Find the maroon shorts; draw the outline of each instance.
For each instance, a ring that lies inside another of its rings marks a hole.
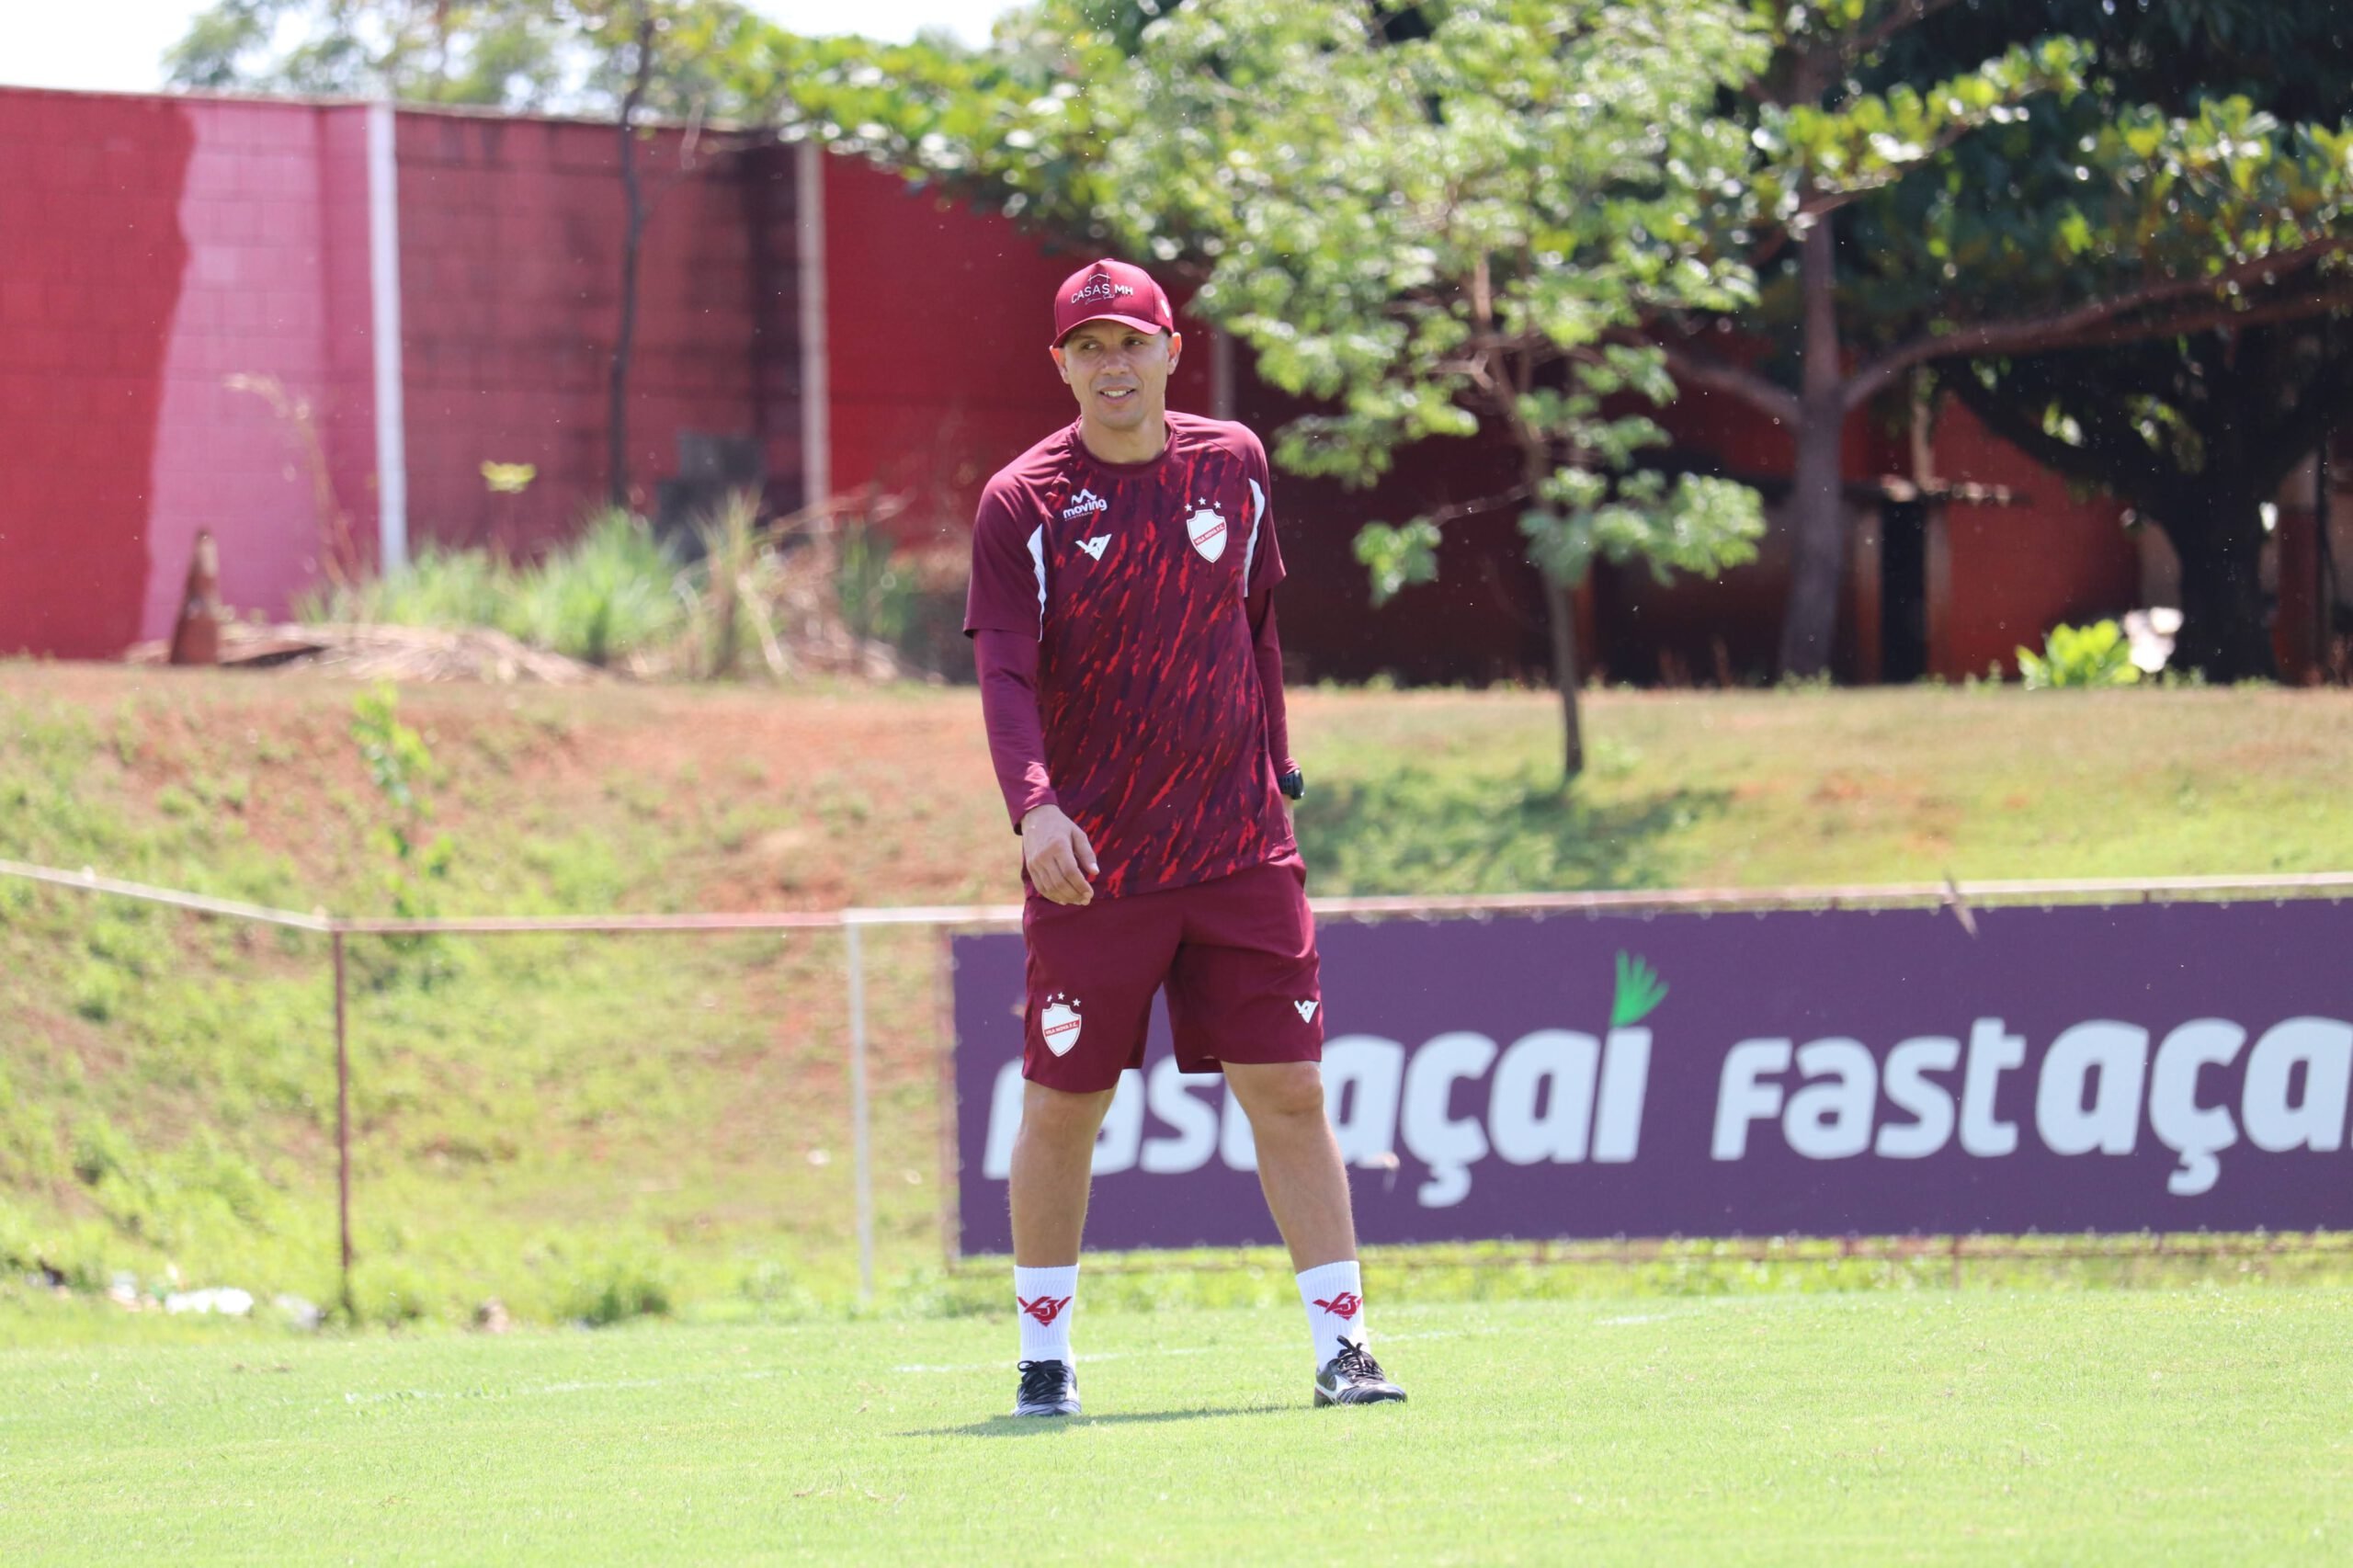
[[[1112,1089],[1123,1069],[1142,1067],[1152,996],[1165,985],[1177,1063],[1184,1072],[1219,1072],[1223,1064],[1320,1061],[1323,1036],[1318,959],[1302,863],[1294,857],[1189,886],[1064,906],[1030,892],[1024,910],[1027,969],[1024,1076],[1048,1087],[1078,1094]]]

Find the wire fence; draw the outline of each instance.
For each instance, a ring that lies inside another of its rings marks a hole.
[[[929,1036],[928,1059],[899,1097],[906,1109],[928,1096],[936,1131],[930,1178],[938,1196],[938,1231],[948,1266],[955,1267],[957,1163],[949,942],[953,934],[1017,926],[1018,905],[839,909],[835,911],[390,918],[297,912],[48,867],[0,860],[0,875],[77,892],[325,938],[333,991],[331,1038],[335,1077],[336,1283],[342,1307],[355,1312],[353,983],[356,944],[364,938],[392,949],[425,941],[523,942],[565,937],[838,937],[842,964],[837,1018],[846,1081],[850,1193],[858,1293],[868,1299],[875,1292],[877,1198],[871,1004],[873,942],[883,932],[923,936],[919,953],[893,953],[891,994],[912,1032]],[[1322,898],[1310,901],[1320,920],[1379,920],[1914,907],[1940,907],[1969,926],[1978,906],[2129,900],[2150,902],[2262,897],[2277,899],[2353,896],[2353,872],[2286,876],[1979,881],[1797,888],[1632,891],[1468,896]],[[1933,1255],[1958,1275],[1967,1260],[2042,1257],[2069,1244],[2049,1238],[1846,1238],[1797,1253],[1769,1237],[1710,1247],[1707,1256],[1883,1258],[1912,1264]],[[1688,1243],[1653,1239],[1605,1244],[1532,1244],[1512,1255],[1544,1263],[1582,1261],[1643,1264],[1690,1254]],[[2333,1239],[2252,1237],[2245,1244],[2262,1251],[2329,1251]],[[2143,1240],[2155,1252],[2228,1248],[2228,1239]],[[2107,1256],[2131,1240],[2086,1240],[2086,1256]],[[912,1158],[893,1118],[898,1158]]]

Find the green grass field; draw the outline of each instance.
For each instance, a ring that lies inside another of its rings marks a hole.
[[[1540,692],[1298,692],[1294,744],[1314,781],[1297,820],[1316,892],[1388,893],[2353,869],[2353,812],[2342,808],[2353,700],[2345,691],[1914,689],[1590,694],[1584,704],[1592,765],[1573,790],[1559,787],[1556,707]],[[524,1322],[733,1312],[770,1319],[836,1311],[853,1289],[841,952],[835,940],[665,937],[449,940],[404,952],[357,942],[351,997],[358,1313],[370,1324],[465,1323],[492,1297]],[[0,880],[0,1343],[48,1332],[47,1319],[18,1323],[23,1275],[56,1274],[89,1301],[127,1274],[142,1292],[218,1284],[329,1301],[335,1289],[332,999],[324,943]],[[766,689],[615,684],[583,689],[414,687],[398,702],[432,753],[430,833],[449,840],[449,869],[421,895],[441,914],[778,908],[1004,901],[1018,884],[972,692],[903,686]],[[356,686],[321,677],[0,663],[0,855],[301,909],[389,914],[388,808],[354,737]],[[906,933],[870,939],[880,1266],[887,1299],[962,1302],[964,1287],[938,1278],[938,1031],[927,938]],[[1224,1285],[1186,1303],[1229,1304]]]
[[[314,1340],[227,1328],[182,1345],[0,1351],[0,1556],[11,1562],[1164,1562],[1404,1563],[2267,1562],[2339,1560],[2353,1539],[2353,1369],[2343,1346],[2344,1290],[1962,1292],[1427,1306],[1383,1296],[1375,1279],[1375,1347],[1414,1396],[1408,1406],[1312,1411],[1297,1308],[1082,1315],[1078,1338],[1088,1417],[1061,1424],[1009,1420],[1011,1330],[1004,1321],[895,1321]]]
[[[1138,1261],[1090,1274],[1078,1328],[1088,1419],[1040,1426],[1007,1421],[1014,1335],[1000,1273],[940,1270],[932,953],[920,937],[872,943],[880,1300],[853,1302],[839,950],[826,941],[556,938],[358,947],[353,970],[358,1320],[321,1332],[120,1310],[105,1292],[225,1284],[330,1300],[334,1286],[333,1076],[323,945],[15,882],[0,887],[0,1562],[2095,1562],[2320,1561],[2347,1554],[2353,1511],[2347,1254],[1849,1258],[1833,1245],[1682,1246],[1647,1262],[1532,1263],[1521,1248],[1370,1256],[1377,1348],[1415,1398],[1405,1409],[1309,1410],[1303,1326],[1279,1259]],[[1316,784],[1298,820],[1319,892],[1372,893],[2325,870],[2352,869],[2353,702],[2342,693],[1913,691],[1595,695],[1587,776],[1560,789],[1550,699],[1528,693],[1299,693],[1293,733]],[[441,913],[774,908],[1006,899],[1013,871],[970,692],[828,687],[790,694],[625,687],[567,692],[420,687],[399,700],[434,755],[432,829],[452,841],[449,875],[421,891]],[[354,687],[319,680],[0,665],[0,855],[306,909],[387,911],[386,811],[352,738]],[[525,1327],[505,1336],[458,1333],[494,1297]]]

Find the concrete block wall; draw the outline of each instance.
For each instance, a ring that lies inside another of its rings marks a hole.
[[[331,494],[343,496],[363,535],[372,529],[364,210],[351,204],[364,176],[358,108],[21,91],[0,92],[0,138],[19,154],[0,165],[0,651],[105,658],[138,639],[166,636],[176,614],[196,532],[210,528],[220,544],[225,599],[276,613],[318,573]],[[308,429],[235,381],[265,384],[308,412]]]
[[[619,326],[626,213],[615,130],[603,124],[404,111],[398,135],[409,507],[413,540],[530,552],[569,535],[607,498],[608,371]],[[690,433],[762,440],[772,494],[798,502],[798,411],[779,423],[763,410],[776,387],[758,369],[781,356],[798,366],[795,345],[774,340],[795,322],[790,201],[769,229],[764,275],[756,275],[744,183],[775,172],[773,159],[714,151],[707,137],[689,157],[685,134],[670,129],[639,138],[639,171],[654,210],[645,233],[627,410],[631,499],[647,509],[659,482],[678,472],[680,436]],[[520,494],[494,494],[482,478],[482,463],[531,463],[539,477]],[[776,294],[764,332],[757,307],[762,290]]]
[[[34,652],[70,657],[108,657],[138,636],[151,552],[147,524],[164,365],[189,250],[177,223],[182,183],[197,136],[179,107],[146,100],[27,92],[0,94],[0,140],[12,153],[0,165],[0,653]]]
[[[373,539],[375,523],[363,108],[192,101],[186,109],[196,137],[179,194],[177,222],[189,254],[165,360],[148,530],[152,562],[141,614],[142,636],[165,637],[180,605],[188,555],[197,531],[210,528],[220,546],[222,598],[231,606],[277,615],[319,577],[342,528],[359,540]]]

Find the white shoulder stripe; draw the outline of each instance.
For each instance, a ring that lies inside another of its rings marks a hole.
[[[1265,493],[1254,477],[1247,480],[1253,498],[1253,513],[1245,560],[1245,569],[1242,576],[1244,592],[1246,597],[1250,576],[1255,564],[1256,545],[1266,507]]]
[[[1047,594],[1043,528],[1042,525],[1032,531],[1027,542],[1038,586],[1039,618],[1039,639],[1042,641],[1046,612]]]

